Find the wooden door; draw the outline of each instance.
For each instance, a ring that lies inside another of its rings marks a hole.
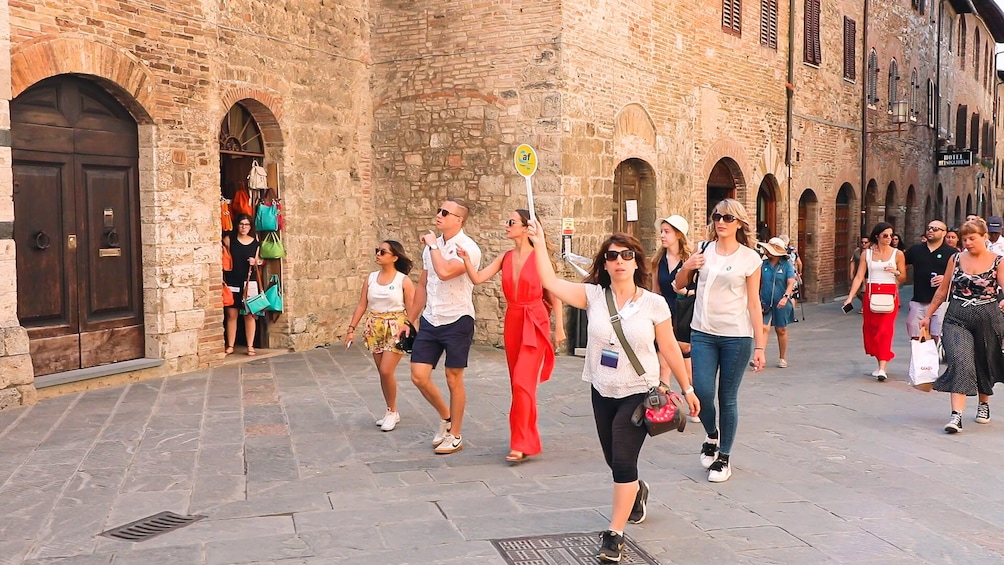
[[[14,233],[17,255],[18,317],[29,333],[32,362],[37,376],[138,358],[144,355],[144,340],[140,266],[138,186],[138,139],[135,121],[110,95],[86,81],[72,77],[59,77],[41,82],[17,98],[11,105],[15,218]]]
[[[835,243],[833,259],[834,295],[844,295],[850,289],[846,274],[850,260],[851,248],[853,244],[851,238],[850,206],[848,202],[840,202],[839,197],[835,207]]]
[[[628,201],[634,201],[635,217],[638,216],[641,197],[641,176],[635,166],[630,162],[625,161],[620,164],[615,171],[614,190],[613,233],[627,233],[639,239],[638,220],[628,221],[627,216]]]

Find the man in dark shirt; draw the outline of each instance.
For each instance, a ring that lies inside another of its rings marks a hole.
[[[907,322],[908,332],[912,339],[919,336],[918,322],[924,315],[944,277],[949,259],[958,251],[943,242],[948,227],[941,220],[931,220],[927,226],[927,241],[910,247],[905,254],[906,263],[913,266],[913,296],[911,300]],[[939,339],[943,320],[948,303],[946,300],[931,317],[930,332],[935,340]]]

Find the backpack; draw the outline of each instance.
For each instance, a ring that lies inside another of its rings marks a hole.
[[[259,164],[258,160],[253,160],[253,161],[247,180],[247,187],[251,189],[267,189],[267,172],[265,168]]]

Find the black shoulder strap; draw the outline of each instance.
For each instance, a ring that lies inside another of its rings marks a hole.
[[[627,341],[622,329],[620,315],[618,314],[611,289],[608,286],[604,291],[610,317],[610,322],[635,371],[640,376],[644,375],[645,371],[632,348]]]

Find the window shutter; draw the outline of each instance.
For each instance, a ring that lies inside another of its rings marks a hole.
[[[808,63],[816,65],[821,64],[820,33],[819,28],[820,6],[819,0],[806,0],[805,5],[804,40],[805,46],[804,60]]]
[[[856,80],[856,21],[844,16],[843,37],[844,57],[843,64],[843,77],[852,80]]]
[[[741,0],[723,0],[723,7],[722,26],[725,31],[741,36]]]
[[[777,0],[761,0],[760,43],[765,46],[777,50],[777,33],[778,5]]]

